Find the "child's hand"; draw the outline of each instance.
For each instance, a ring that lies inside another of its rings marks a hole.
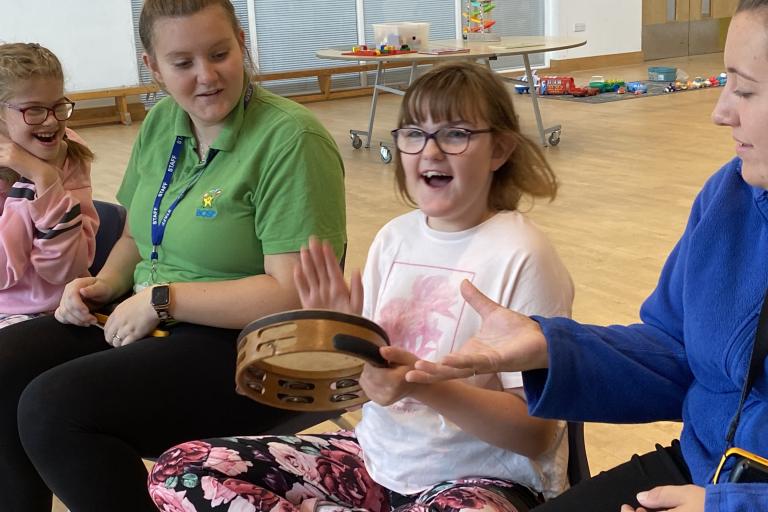
[[[388,368],[379,368],[365,363],[359,383],[368,398],[379,405],[388,406],[411,394],[417,388],[424,387],[424,385],[410,383],[405,380],[406,373],[413,369],[413,364],[419,359],[416,355],[396,347],[387,346],[380,349],[381,354],[392,365]]]
[[[0,168],[9,168],[13,170],[17,173],[35,183],[38,191],[42,192],[55,182],[58,177],[58,172],[56,168],[50,164],[36,157],[4,135],[0,133]]]
[[[151,287],[147,287],[120,303],[109,316],[104,326],[105,340],[110,344],[116,347],[123,346],[146,337],[159,325],[160,321],[155,310],[151,305]]]
[[[107,303],[112,296],[112,290],[104,280],[94,277],[76,278],[65,286],[60,303],[54,314],[55,318],[62,323],[83,326],[91,325],[96,323],[96,318],[90,312],[92,306],[99,306]]]
[[[300,264],[294,268],[294,279],[303,308],[308,309],[327,309],[352,314],[362,314],[363,296],[362,281],[358,270],[353,273],[351,281],[351,287],[347,285],[342,272],[331,245],[328,241],[320,242],[315,236],[309,238],[308,248],[302,248],[300,252]]]

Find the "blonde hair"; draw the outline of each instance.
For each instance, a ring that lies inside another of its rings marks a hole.
[[[9,43],[0,45],[0,101],[6,102],[16,93],[20,83],[38,78],[60,81],[63,87],[64,78],[61,64],[58,58],[48,49],[36,43]],[[74,160],[80,162],[93,160],[94,156],[90,148],[65,137],[67,144],[67,155]]]
[[[229,0],[146,0],[143,5],[139,21],[139,35],[145,50],[149,55],[154,56],[154,26],[158,19],[168,17],[184,17],[193,15],[210,6],[220,6],[224,11],[236,36],[242,31],[233,6]],[[244,69],[250,79],[256,75],[256,67],[247,48],[244,44],[242,48],[244,56]]]
[[[505,163],[494,172],[488,198],[488,208],[494,211],[517,209],[522,196],[555,198],[558,187],[556,177],[539,146],[522,134],[509,92],[500,78],[485,66],[467,62],[455,62],[436,66],[416,80],[407,91],[402,102],[398,122],[399,127],[419,124],[428,118],[435,122],[462,120],[478,123],[487,122],[496,143],[508,144],[515,147]],[[396,187],[401,196],[410,205],[417,206],[406,189],[404,168],[398,153],[395,164]]]

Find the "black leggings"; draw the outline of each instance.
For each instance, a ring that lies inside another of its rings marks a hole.
[[[642,455],[635,455],[627,462],[580,483],[559,496],[536,508],[536,512],[578,512],[587,510],[591,512],[618,512],[622,504],[629,504],[636,508],[640,506],[635,497],[638,492],[649,490],[655,487],[665,485],[685,485],[691,483],[691,476],[681,453],[679,442],[675,440],[669,448],[656,445],[656,450]]]
[[[297,414],[267,407],[234,393],[234,380],[237,331],[182,324],[174,328],[170,337],[141,340],[119,349],[105,343],[103,331],[95,327],[83,328],[58,323],[53,317],[43,317],[0,329],[0,510],[4,512],[51,512],[51,490],[74,512],[147,512],[155,510],[146,490],[147,473],[140,457],[157,456],[170,446],[187,440],[230,435],[236,432],[259,433]]]

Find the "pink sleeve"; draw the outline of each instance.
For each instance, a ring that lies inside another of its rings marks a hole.
[[[0,290],[4,290],[13,286],[23,277],[29,264],[29,257],[32,247],[33,232],[27,209],[24,206],[25,198],[34,194],[34,189],[25,184],[12,188],[4,202],[2,215],[0,215]]]
[[[90,164],[86,162],[72,164],[68,158],[62,171],[62,181],[58,181],[29,203],[29,214],[34,226],[34,233],[30,255],[30,263],[41,278],[52,284],[65,284],[75,278],[88,275],[88,269],[93,259],[95,251],[95,235],[99,222],[92,200],[90,178]]]

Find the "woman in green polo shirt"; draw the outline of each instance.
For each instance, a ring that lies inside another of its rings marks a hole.
[[[143,123],[117,198],[129,211],[126,228],[99,275],[70,282],[55,316],[4,328],[0,336],[0,510],[49,512],[53,490],[71,510],[155,511],[146,491],[146,471],[139,457],[150,456],[182,441],[240,432],[260,432],[285,420],[289,413],[268,408],[234,393],[235,337],[247,323],[263,315],[300,306],[291,274],[300,248],[311,233],[332,241],[340,256],[345,242],[345,214],[342,161],[333,139],[307,109],[250,84],[244,64],[244,38],[229,0],[146,0],[141,16],[140,33],[146,51],[144,62],[170,96],[157,103]],[[100,330],[91,311],[128,294]],[[149,337],[164,319],[177,321],[167,338]]]

